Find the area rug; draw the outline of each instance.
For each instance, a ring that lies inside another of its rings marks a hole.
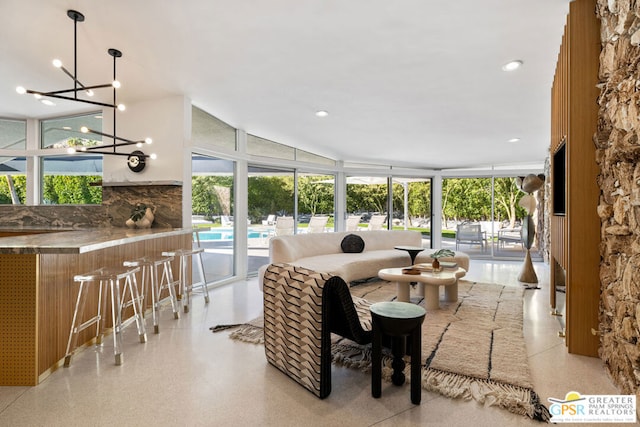
[[[424,363],[422,371],[422,387],[426,390],[439,393],[447,397],[474,400],[486,406],[495,405],[535,420],[548,421],[551,416],[533,389],[522,329],[523,321],[522,300],[524,288],[460,280],[458,299],[455,303],[441,302],[441,309],[428,311],[423,324],[422,351]],[[371,345],[362,346],[334,334],[332,338],[332,360],[334,364],[369,372],[371,363]],[[367,323],[369,314],[367,306],[374,302],[395,300],[396,291],[395,285],[383,281],[363,282],[350,288],[362,322]],[[245,324],[211,327],[213,331],[233,328],[229,338],[259,344],[263,342],[262,317]],[[383,378],[390,381],[392,371],[390,353],[383,357]],[[410,376],[409,357],[405,373],[408,382]],[[412,302],[425,305],[421,299],[412,297]]]

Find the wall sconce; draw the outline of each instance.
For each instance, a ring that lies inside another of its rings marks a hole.
[[[113,109],[113,135],[83,127],[79,130],[83,133],[91,133],[112,139],[114,143],[107,145],[101,145],[75,148],[71,147],[67,150],[70,154],[88,152],[98,153],[106,155],[128,156],[127,164],[132,171],[139,172],[145,168],[146,158],[156,159],[156,154],[147,155],[139,150],[129,153],[118,152],[116,148],[135,145],[139,148],[146,144],[152,144],[151,138],[139,141],[134,141],[116,136],[116,120],[117,112],[126,110],[125,104],[117,104],[116,90],[122,86],[117,79],[116,70],[116,59],[122,57],[122,52],[112,48],[107,51],[109,55],[113,57],[113,79],[110,83],[86,86],[79,79],[77,73],[77,23],[85,20],[84,14],[74,10],[67,10],[67,16],[74,21],[74,56],[73,73],[68,70],[59,59],[53,59],[53,65],[61,70],[74,81],[74,88],[45,92],[27,89],[21,86],[17,87],[16,91],[20,94],[32,94],[42,102],[48,101],[48,105],[55,105],[50,100],[42,98],[53,98],[85,103]],[[94,95],[93,89],[109,88],[113,88],[113,100],[111,104],[78,97],[83,94],[89,97]]]

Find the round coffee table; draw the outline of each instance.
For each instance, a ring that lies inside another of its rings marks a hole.
[[[407,348],[405,338],[410,336],[411,344],[411,402],[419,405],[421,398],[421,343],[422,325],[426,313],[424,309],[418,305],[402,302],[382,302],[370,305],[373,335],[372,350],[372,396],[378,399],[381,395],[382,360],[382,336],[386,335],[392,339],[393,368],[392,381],[394,385],[402,385],[405,381],[404,369],[405,365],[403,358]]]
[[[444,269],[440,272],[424,271],[419,274],[406,274],[402,272],[403,268],[390,268],[379,270],[378,275],[381,279],[397,283],[397,300],[401,302],[410,302],[410,282],[418,282],[418,294],[425,297],[425,307],[429,310],[439,309],[439,286],[445,286],[445,301],[450,302],[455,302],[458,298],[458,279],[466,275],[466,270],[459,267],[458,268]]]

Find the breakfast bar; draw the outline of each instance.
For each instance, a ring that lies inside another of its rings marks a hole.
[[[75,275],[100,268],[122,266],[123,261],[138,258],[192,245],[192,229],[174,228],[129,229],[123,228],[101,228],[88,230],[24,229],[0,229],[0,345],[0,386],[36,385],[59,367],[64,358],[77,291],[73,281]],[[94,338],[91,329],[80,333],[78,343],[89,343]],[[87,299],[87,309],[97,305],[97,291]]]

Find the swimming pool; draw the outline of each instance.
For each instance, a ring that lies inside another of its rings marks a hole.
[[[198,233],[200,241],[228,241],[234,239],[234,230],[229,228],[224,229],[220,228],[209,231],[203,231]],[[268,231],[264,230],[258,230],[248,229],[247,238],[264,238],[268,237]]]

